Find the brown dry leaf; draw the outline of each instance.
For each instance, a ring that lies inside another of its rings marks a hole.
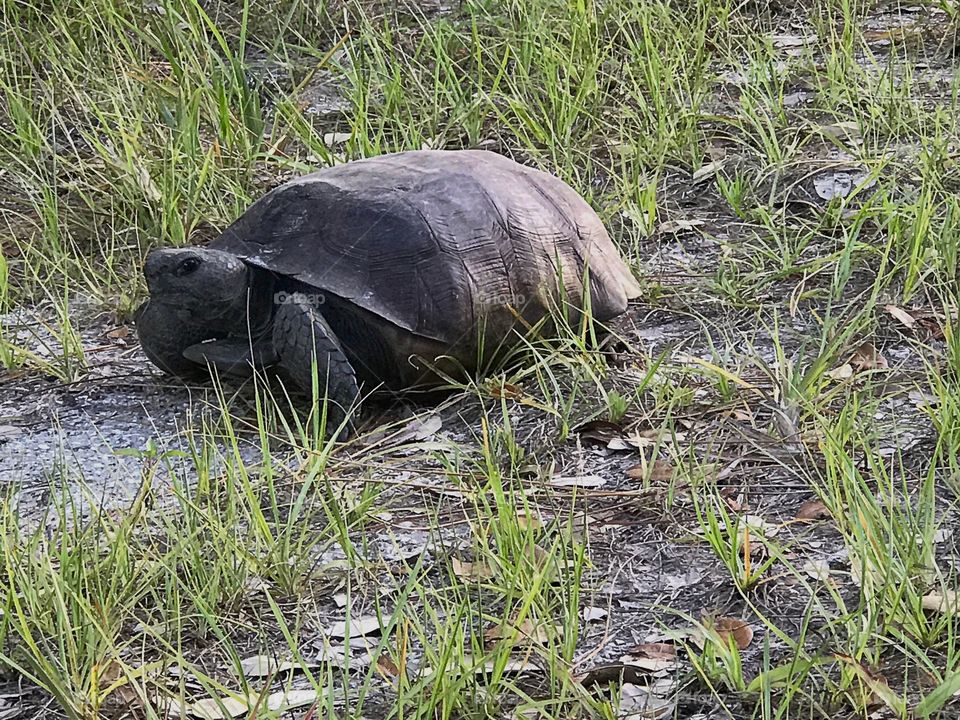
[[[578,426],[575,430],[582,439],[587,440],[591,440],[605,444],[609,443],[612,439],[620,437],[623,433],[623,427],[617,423],[603,420],[593,420]]]
[[[607,685],[611,683],[649,683],[651,673],[638,665],[622,663],[612,663],[596,666],[584,672],[574,676],[573,680],[585,687],[600,686]]]
[[[884,369],[888,368],[888,363],[884,356],[880,353],[872,343],[868,342],[864,342],[855,350],[849,361],[855,373],[877,369]]]
[[[946,613],[957,613],[960,608],[960,593],[950,590],[946,590],[942,592],[933,592],[926,595],[922,598],[921,603],[923,609],[934,612]]]
[[[522,530],[538,530],[543,528],[543,521],[539,514],[535,512],[531,513],[521,509],[516,511],[516,517],[517,527]]]
[[[811,520],[832,519],[832,515],[824,503],[819,499],[811,499],[803,503],[800,507],[796,515],[797,520]]]
[[[740,619],[728,617],[718,617],[710,623],[704,622],[705,626],[712,629],[726,642],[732,637],[739,649],[743,650],[749,647],[752,641],[754,633],[752,628],[748,622]]]
[[[451,562],[454,574],[461,580],[465,582],[469,581],[474,582],[489,579],[493,576],[493,568],[482,562],[475,562],[463,561],[456,557],[452,557]]]
[[[104,689],[120,678],[123,672],[122,667],[118,662],[111,660],[103,664],[95,664],[91,673],[96,680],[99,688]]]
[[[531,618],[526,618],[519,625],[509,624],[501,624],[490,627],[484,633],[485,644],[488,648],[503,640],[511,642],[516,646],[524,646],[532,644],[546,645],[551,638],[558,638],[562,636],[563,627],[559,625],[552,626],[542,623],[537,623]]]
[[[400,669],[394,661],[388,655],[380,655],[375,663],[377,668],[384,676],[396,678],[400,677],[401,673]]]
[[[673,477],[675,470],[674,466],[667,461],[659,459],[654,459],[652,463],[642,462],[626,470],[627,477],[634,479],[646,479],[648,476],[650,482],[659,483],[667,482]]]
[[[884,307],[884,310],[906,327],[911,330],[912,330],[916,327],[917,321],[910,313],[895,305],[889,304]]]
[[[508,383],[498,383],[489,388],[492,396],[497,398],[516,399],[523,397],[523,392],[518,386]]]
[[[831,379],[838,380],[849,379],[857,373],[880,369],[885,369],[889,366],[887,360],[876,348],[871,342],[862,342],[855,350],[846,363],[826,373]]]
[[[890,689],[887,680],[882,674],[871,669],[851,656],[839,653],[834,653],[834,657],[845,664],[854,671],[859,678],[871,691],[875,698],[895,712],[897,716],[906,717],[906,702],[896,693]],[[870,704],[876,704],[875,700]]]
[[[676,648],[672,643],[644,643],[633,648],[619,660],[627,665],[635,666],[647,671],[656,673],[675,669],[678,664]]]

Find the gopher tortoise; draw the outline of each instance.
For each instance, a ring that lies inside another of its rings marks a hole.
[[[152,362],[167,373],[184,376],[212,367],[219,373],[249,372],[252,367],[275,366],[303,391],[311,392],[316,381],[328,400],[346,409],[356,402],[361,388],[399,390],[440,385],[442,374],[458,367],[471,373],[518,341],[524,330],[563,306],[577,315],[584,308],[588,286],[590,314],[602,323],[622,313],[640,290],[593,209],[563,181],[488,151],[404,151],[334,166],[283,184],[262,197],[216,239],[204,247],[168,248],[151,251],[143,266],[150,297],[138,312],[137,323],[142,348]]]

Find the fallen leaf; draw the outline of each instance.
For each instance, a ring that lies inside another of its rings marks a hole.
[[[631,683],[625,683],[620,687],[618,714],[619,720],[657,720],[673,715],[676,704],[674,700],[657,695],[649,687]]]
[[[523,396],[523,392],[518,386],[508,383],[496,383],[489,388],[492,396],[497,398],[514,399],[518,399]]]
[[[475,675],[486,675],[494,672],[498,665],[492,658],[481,661],[476,659],[470,653],[465,653],[462,657],[462,662],[451,662],[444,672],[448,674],[458,673],[462,667],[470,668]],[[502,673],[512,675],[533,672],[540,672],[540,668],[529,659],[510,658],[502,667]],[[422,676],[430,676],[437,672],[433,667],[427,667],[422,671]]]
[[[388,655],[380,655],[377,660],[376,665],[377,668],[383,675],[395,678],[401,676],[401,671],[395,662]]]
[[[960,593],[950,590],[946,590],[942,592],[932,592],[924,596],[921,600],[921,606],[925,610],[947,614],[954,614],[960,611]]]
[[[515,514],[517,526],[520,530],[538,530],[543,528],[543,521],[537,512],[528,512],[522,509],[518,509]]]
[[[503,674],[519,674],[531,672],[539,672],[540,668],[531,660],[527,659],[512,658],[503,665],[502,670]],[[496,669],[497,664],[492,658],[485,662],[474,667],[474,674],[490,674]],[[470,656],[465,656],[465,661],[471,660]]]
[[[834,380],[842,380],[851,378],[855,372],[849,362],[842,365],[827,372],[826,376]]]
[[[657,483],[663,483],[669,481],[673,477],[675,470],[674,466],[667,461],[659,459],[654,459],[652,463],[643,462],[626,470],[626,475],[632,479],[649,479],[650,482]]]
[[[483,637],[487,648],[491,647],[501,641],[506,640],[516,646],[523,646],[533,644],[546,645],[550,640],[562,637],[563,627],[559,625],[550,625],[535,622],[532,618],[527,618],[518,625],[506,624],[494,625],[486,630]]]
[[[594,622],[602,620],[608,616],[608,611],[603,608],[589,606],[581,609],[580,616],[585,623]]]
[[[675,669],[678,663],[676,647],[669,643],[644,643],[633,648],[620,658],[621,662],[627,665],[635,666],[654,673]]]
[[[889,688],[886,678],[881,674],[870,669],[863,663],[848,655],[838,653],[834,653],[835,658],[853,669],[862,682],[871,690],[874,696],[894,711],[897,716],[903,717],[907,716],[905,700]]]
[[[855,121],[844,121],[837,123],[819,126],[816,130],[821,134],[826,135],[835,139],[844,139],[855,142],[860,140],[861,136],[860,124]]]
[[[657,229],[657,233],[663,235],[676,234],[682,231],[688,231],[705,224],[705,220],[693,219],[690,220],[684,219],[666,221],[660,224]]]
[[[606,479],[597,475],[581,475],[577,476],[556,476],[550,479],[548,484],[555,487],[569,487],[592,488],[597,488],[602,486],[606,483]]]
[[[611,683],[647,683],[651,678],[650,672],[637,665],[622,663],[610,663],[597,666],[573,677],[574,681],[585,687],[600,686],[607,685]]]
[[[723,160],[716,160],[700,167],[700,168],[693,172],[692,179],[693,184],[699,184],[711,178],[722,168],[725,163]]]
[[[808,40],[805,38],[794,35],[782,34],[775,34],[770,36],[770,38],[774,47],[781,49],[795,48],[802,47],[807,44]]]
[[[803,571],[812,578],[819,581],[826,582],[830,580],[831,570],[830,572],[829,562],[823,559],[806,561],[803,567]]]
[[[601,443],[606,444],[615,438],[619,438],[623,432],[623,427],[619,424],[603,420],[593,420],[578,426],[575,430],[582,439],[587,440],[593,440]]]
[[[380,621],[376,616],[365,616],[367,617],[354,618],[350,620],[349,628],[349,632],[346,621],[342,621],[334,623],[327,629],[327,636],[334,638],[346,638],[348,633],[350,637],[357,637],[378,634],[382,632]]]
[[[912,330],[916,327],[917,321],[909,312],[895,305],[889,304],[884,307],[884,310],[906,327],[911,330]]]
[[[329,147],[335,145],[346,143],[353,137],[352,133],[336,132],[328,132],[323,135],[323,143]]]
[[[270,676],[280,672],[284,672],[303,667],[316,667],[316,665],[311,665],[303,666],[287,661],[278,663],[276,658],[265,655],[256,655],[245,658],[240,661],[240,668],[244,677],[249,678]]]
[[[251,709],[249,698],[225,697],[220,699],[209,698],[194,702],[187,710],[188,714],[206,720],[227,720],[243,715]]]
[[[795,517],[800,520],[809,520],[832,519],[832,515],[824,503],[819,499],[813,499],[803,502]]]
[[[884,356],[880,353],[872,343],[868,342],[864,342],[856,349],[848,362],[849,362],[855,373],[877,369],[884,369],[888,368],[888,363]]]
[[[710,622],[704,622],[705,626],[717,633],[724,642],[728,642],[731,637],[739,649],[743,650],[749,647],[752,641],[754,633],[750,624],[743,620],[729,617],[719,617]]]
[[[464,561],[452,556],[451,561],[453,572],[460,580],[474,582],[488,579],[494,576],[493,569],[483,562],[474,562]]]

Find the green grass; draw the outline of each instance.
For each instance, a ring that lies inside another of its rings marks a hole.
[[[594,326],[561,327],[559,342],[530,341],[510,368],[460,385],[443,416],[468,418],[425,439],[329,442],[321,413],[300,417],[261,383],[245,411],[222,393],[190,418],[186,451],[138,450],[141,490],[127,509],[99,508],[92,492],[54,490],[45,523],[20,517],[14,492],[0,506],[3,527],[0,664],[70,718],[120,717],[125,708],[152,719],[202,699],[248,698],[242,718],[617,718],[618,691],[580,684],[581,674],[653,634],[675,640],[681,668],[659,678],[673,718],[713,709],[732,718],[864,717],[879,707],[894,718],[950,716],[957,708],[956,553],[939,531],[954,524],[960,477],[960,339],[956,333],[958,201],[955,5],[943,2],[902,17],[903,30],[876,31],[882,8],[851,0],[811,0],[786,13],[731,0],[462,2],[443,13],[383,2],[299,3],[288,0],[35,3],[3,0],[0,19],[0,385],[24,376],[75,382],[95,366],[82,332],[103,312],[125,322],[146,293],[138,270],[149,248],[209,239],[271,186],[316,167],[401,149],[484,147],[556,173],[595,206],[645,287],[638,324],[682,326],[660,346],[622,330],[626,358],[614,363],[597,348]],[[697,557],[717,595],[644,586],[630,607],[603,592],[654,559],[633,528],[649,528],[666,560]],[[317,663],[317,640],[336,613],[380,617],[380,635],[325,640],[351,656],[350,663]],[[553,476],[623,476],[623,466],[640,463],[642,478],[613,492],[550,486]],[[851,167],[868,178],[844,197],[817,199],[813,179]],[[709,614],[749,619],[757,637],[745,648],[715,630]],[[830,520],[800,524],[783,487],[819,498]],[[241,661],[257,653],[293,663],[297,672],[248,678]],[[291,683],[316,697],[284,716],[265,697]],[[412,527],[430,537],[429,550],[400,561],[380,558],[386,545],[403,551]],[[909,420],[923,425],[921,450],[896,444],[891,437]],[[852,358],[865,341],[888,354],[888,367],[857,365]],[[626,449],[602,449],[581,430],[595,420]],[[586,604],[610,606],[600,634],[579,617]],[[888,304],[933,319],[913,330],[896,323]],[[809,569],[835,550],[828,576]],[[349,609],[330,609],[337,592],[349,595]],[[656,457],[673,469],[666,480],[653,470]],[[515,661],[536,666],[527,676],[514,672]]]

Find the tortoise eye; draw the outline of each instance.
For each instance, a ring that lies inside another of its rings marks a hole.
[[[181,262],[174,272],[177,277],[181,277],[190,274],[199,268],[201,264],[201,260],[195,257],[190,257]]]

